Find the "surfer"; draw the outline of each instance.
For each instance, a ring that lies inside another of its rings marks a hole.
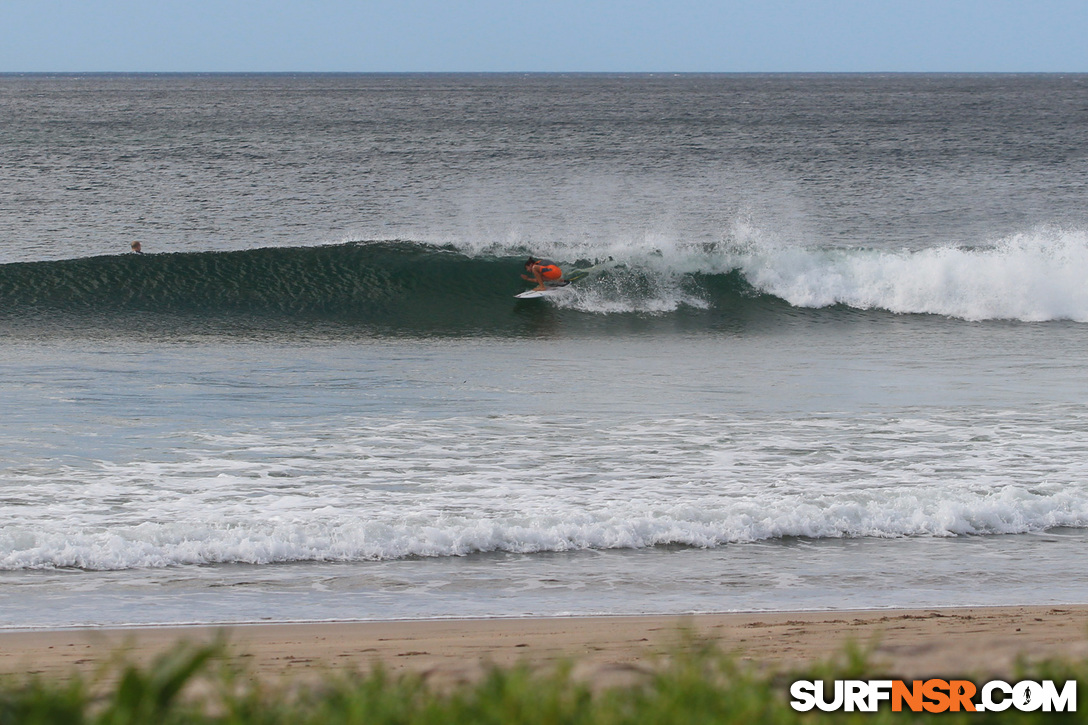
[[[530,256],[526,262],[525,267],[527,274],[523,274],[522,278],[528,281],[535,281],[537,284],[536,290],[543,290],[548,289],[548,282],[557,282],[563,278],[563,273],[559,266],[553,262],[549,260],[537,258]]]

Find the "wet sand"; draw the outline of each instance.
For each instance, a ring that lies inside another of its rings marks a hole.
[[[147,662],[179,641],[204,642],[225,634],[230,652],[262,678],[319,677],[344,668],[365,670],[380,662],[388,671],[414,671],[439,684],[474,680],[490,664],[507,665],[524,662],[544,669],[566,659],[574,663],[574,676],[604,687],[638,680],[685,641],[684,632],[713,640],[721,649],[762,669],[787,670],[840,655],[848,640],[871,650],[874,675],[970,677],[1012,677],[1017,659],[1088,658],[1088,605],[906,610],[877,610],[793,613],[752,613],[682,616],[599,617],[234,625],[227,627],[181,627],[0,632],[0,673],[35,673],[62,677],[76,670],[92,672],[119,655],[137,662]]]

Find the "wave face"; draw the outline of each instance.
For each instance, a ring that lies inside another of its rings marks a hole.
[[[504,296],[497,280],[509,280],[508,266],[495,260],[475,259],[449,250],[411,243],[373,243],[301,248],[266,248],[244,251],[112,256],[60,261],[11,264],[0,267],[0,299],[5,309],[83,315],[127,313],[165,313],[226,318],[242,316],[322,318],[409,324],[413,318],[425,318],[440,327],[448,317],[457,320],[466,308],[483,302],[485,306]]]
[[[524,249],[477,250],[412,242],[370,242],[296,248],[266,248],[244,251],[111,256],[0,265],[0,306],[8,319],[153,318],[158,315],[227,322],[242,320],[331,321],[409,332],[500,332],[517,329],[543,314],[598,322],[613,315],[669,316],[699,324],[770,319],[808,309],[877,310],[900,314],[928,314],[968,320],[1088,321],[1088,233],[1047,229],[1008,238],[987,247],[932,247],[914,251],[810,248],[770,243],[743,229],[718,245],[634,244],[590,248],[574,246],[544,250],[569,270],[599,262],[590,276],[549,301],[518,302],[511,297],[526,287],[519,277]]]

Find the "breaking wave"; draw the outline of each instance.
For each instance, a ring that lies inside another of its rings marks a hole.
[[[1088,233],[1042,230],[1005,239],[987,247],[942,246],[903,251],[803,247],[733,239],[717,245],[619,245],[542,249],[568,269],[591,268],[592,273],[549,301],[519,302],[512,296],[526,287],[519,277],[526,249],[470,249],[413,242],[354,242],[316,247],[266,248],[243,251],[111,256],[0,265],[0,319],[13,320],[167,315],[224,321],[258,318],[277,320],[326,320],[402,331],[501,332],[522,326],[525,316],[545,308],[561,319],[600,318],[617,315],[676,316],[697,325],[731,320],[774,319],[776,315],[801,311],[848,309],[945,316],[965,320],[1088,321]]]

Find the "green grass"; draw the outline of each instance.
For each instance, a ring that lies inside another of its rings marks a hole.
[[[544,675],[525,666],[492,669],[479,683],[434,689],[416,675],[392,676],[380,669],[369,673],[329,672],[320,685],[262,683],[228,657],[225,645],[176,647],[145,668],[119,662],[92,679],[77,675],[56,681],[34,676],[0,681],[0,725],[46,724],[167,725],[174,723],[203,723],[281,725],[395,724],[474,725],[619,725],[716,724],[770,725],[793,723],[1088,723],[1088,704],[1077,713],[949,713],[929,715],[890,712],[886,707],[878,713],[795,713],[789,706],[788,686],[794,679],[876,678],[880,673],[868,665],[865,652],[849,647],[839,659],[796,674],[760,674],[707,645],[689,641],[640,684],[596,691],[571,677],[569,664]],[[1088,679],[1088,662],[1072,663],[1050,662],[1018,671],[1016,679],[1077,679],[1080,690]]]

